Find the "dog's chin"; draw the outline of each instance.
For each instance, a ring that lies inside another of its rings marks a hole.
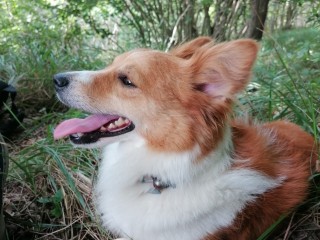
[[[101,137],[92,141],[88,141],[87,139],[83,140],[83,141],[72,136],[69,136],[70,141],[74,147],[85,148],[90,149],[99,148],[103,148],[109,145],[117,142],[121,142],[129,140],[136,134],[134,130],[129,131],[131,132],[124,133],[124,134],[111,137]]]
[[[115,132],[106,132],[94,131],[87,133],[77,134],[73,134],[69,136],[69,138],[72,144],[77,147],[88,148],[101,148],[106,146],[115,142],[124,141],[130,137],[130,133],[135,130],[135,126],[132,122],[130,125],[123,129],[119,131]]]

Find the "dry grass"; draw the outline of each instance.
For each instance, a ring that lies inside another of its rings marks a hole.
[[[43,112],[28,111],[29,118],[24,121],[25,131],[15,134],[9,143],[10,163],[10,169],[4,195],[4,208],[7,225],[7,229],[10,239],[69,239],[95,239],[103,240],[112,239],[110,235],[100,227],[99,218],[95,215],[92,203],[92,187],[98,163],[96,159],[96,152],[73,149],[70,144],[53,143],[50,122],[59,121],[60,117]]]

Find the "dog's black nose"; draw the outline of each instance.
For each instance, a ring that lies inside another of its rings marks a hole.
[[[63,73],[59,73],[59,74],[54,75],[53,79],[55,86],[55,87],[57,90],[63,88],[67,87],[69,84],[69,79],[68,75]]]

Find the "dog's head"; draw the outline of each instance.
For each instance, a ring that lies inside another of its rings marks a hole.
[[[244,88],[249,80],[251,69],[256,57],[258,46],[254,40],[238,40],[215,45],[210,38],[201,37],[182,45],[168,53],[146,49],[138,49],[123,54],[117,57],[109,67],[99,71],[85,71],[61,73],[54,76],[55,87],[59,99],[65,104],[71,107],[83,110],[93,115],[84,120],[76,119],[67,120],[59,125],[55,131],[55,139],[69,136],[74,144],[93,147],[106,145],[112,142],[129,140],[138,137],[151,147],[156,149],[170,151],[182,151],[193,148],[197,143],[204,152],[210,151],[222,138],[231,108],[232,100],[235,94]]]

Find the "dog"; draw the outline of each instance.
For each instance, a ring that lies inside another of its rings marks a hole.
[[[257,124],[241,119],[232,119],[232,106],[237,94],[243,90],[249,81],[259,47],[255,40],[243,39],[216,44],[210,37],[199,37],[172,50],[167,53],[148,49],[138,49],[127,52],[115,58],[111,65],[100,71],[80,71],[60,73],[53,76],[57,96],[61,102],[70,107],[82,110],[91,114],[88,118],[66,120],[57,126],[54,132],[54,139],[69,137],[73,144],[80,147],[102,148],[102,159],[95,188],[95,205],[104,226],[121,239],[147,240],[211,240],[232,239],[245,240],[256,239],[273,223],[282,215],[290,212],[305,199],[308,193],[308,178],[311,174],[316,162],[318,150],[313,137],[294,124],[286,121],[278,121],[262,124]]]

